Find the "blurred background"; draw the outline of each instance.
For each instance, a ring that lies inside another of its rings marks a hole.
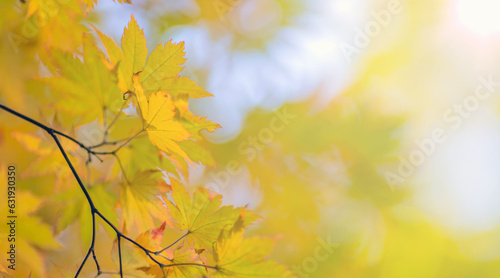
[[[166,1],[137,1],[131,6],[102,1],[90,15],[90,21],[117,41],[132,12],[145,31],[150,48],[165,40],[185,41],[188,60],[183,74],[191,77],[215,96],[192,104],[195,111],[221,124],[223,128],[207,136],[217,167],[194,167],[190,177],[190,185],[202,185],[223,194],[225,204],[246,205],[266,218],[253,228],[250,233],[272,235],[279,238],[274,255],[277,260],[289,264],[298,277],[498,277],[500,273],[500,128],[498,111],[500,84],[499,50],[500,28],[500,2],[492,0],[407,1],[401,0],[368,1],[358,0],[170,0]]]
[[[183,73],[214,94],[213,98],[193,100],[191,110],[223,125],[214,133],[205,135],[216,166],[193,166],[185,182],[194,187],[201,185],[223,194],[225,204],[246,206],[265,218],[247,230],[249,234],[267,235],[278,238],[273,258],[288,265],[297,277],[451,277],[500,277],[500,66],[500,2],[493,0],[146,0],[135,0],[131,6],[102,0],[87,14],[84,24],[91,24],[118,42],[132,12],[144,31],[150,52],[157,44],[168,41],[185,41],[187,61]],[[0,89],[11,108],[22,107],[22,98],[12,97],[20,90],[35,90],[24,80],[47,69],[21,66],[33,62],[28,51],[35,41],[29,41],[20,56],[10,55],[13,40],[1,41]],[[70,34],[73,27],[71,17],[58,16],[56,27]],[[72,51],[75,46],[47,35],[49,45]],[[15,16],[0,11],[3,30]],[[9,139],[0,132],[0,141]]]

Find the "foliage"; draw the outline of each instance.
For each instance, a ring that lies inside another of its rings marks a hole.
[[[0,147],[3,157],[2,162],[16,161],[19,177],[16,197],[19,204],[17,215],[19,222],[17,238],[18,261],[16,271],[8,268],[4,251],[1,255],[0,272],[4,277],[57,277],[76,276],[93,277],[106,274],[141,277],[281,277],[286,271],[285,267],[267,259],[273,248],[274,238],[244,236],[244,228],[260,218],[246,209],[220,205],[222,196],[200,186],[191,195],[186,189],[191,165],[214,165],[214,161],[203,145],[202,131],[211,132],[221,126],[189,111],[189,99],[213,96],[192,80],[180,76],[185,61],[184,42],[159,44],[149,55],[144,34],[133,16],[124,30],[120,46],[92,25],[93,32],[81,22],[96,2],[73,0],[54,2],[32,0],[25,4],[18,4],[23,13],[15,14],[16,3],[2,3],[1,33],[11,38],[10,45],[3,43],[1,56],[7,59],[0,67],[1,72],[8,72],[10,87],[2,87],[2,118]],[[37,29],[33,36],[27,37],[24,31],[31,24]],[[3,243],[8,235],[3,226],[0,235]],[[43,24],[36,21],[43,15],[47,17]],[[6,192],[6,184],[1,182],[2,191]],[[3,172],[8,165],[1,164]]]

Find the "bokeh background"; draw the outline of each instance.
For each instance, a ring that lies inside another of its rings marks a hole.
[[[133,7],[101,2],[94,15],[101,28],[118,39],[132,11],[145,30],[151,44],[171,39],[186,42],[188,60],[185,72],[216,96],[195,104],[196,110],[220,123],[224,127],[208,137],[217,168],[193,168],[191,185],[202,184],[223,194],[226,204],[247,205],[265,217],[251,232],[279,236],[274,258],[290,265],[299,277],[498,277],[500,273],[500,177],[499,72],[500,2],[492,0],[406,1],[319,0],[307,1],[292,0],[174,1],[138,1]],[[289,113],[285,121],[279,117]]]
[[[290,266],[298,277],[451,277],[500,277],[500,66],[500,2],[493,0],[146,0],[127,5],[101,0],[85,19],[118,42],[132,12],[145,32],[149,49],[168,40],[185,41],[187,61],[182,75],[190,77],[213,94],[214,98],[197,100],[191,105],[194,111],[221,124],[223,128],[207,136],[206,146],[213,155],[217,167],[194,166],[189,177],[190,187],[202,185],[223,194],[225,204],[246,205],[265,218],[249,230],[249,234],[270,235],[278,239],[273,258]],[[13,80],[6,67],[0,67],[3,78]],[[15,90],[0,84],[4,91]]]
[[[221,124],[223,128],[207,137],[218,167],[192,169],[191,185],[204,185],[223,194],[227,204],[247,205],[266,218],[252,232],[280,236],[274,257],[287,264],[301,277],[498,277],[500,261],[500,130],[498,110],[500,72],[497,64],[500,33],[500,4],[495,0],[407,1],[316,0],[312,1],[242,0],[237,1],[174,0],[170,1],[139,1],[130,7],[108,2],[99,4],[94,14],[96,25],[118,40],[133,11],[151,46],[166,40],[185,41],[188,60],[184,74],[193,78],[216,97],[195,103],[195,110]],[[490,97],[476,97],[475,92],[483,84],[482,80],[493,80]],[[335,245],[334,249],[324,248],[324,242]],[[433,133],[441,134],[438,140],[434,140]]]

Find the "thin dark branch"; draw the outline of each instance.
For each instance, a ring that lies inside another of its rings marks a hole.
[[[91,183],[91,168],[90,170],[91,157],[90,153],[87,153],[88,157],[88,158],[85,164],[86,164],[87,172],[87,185],[90,185]]]
[[[44,125],[46,131],[50,134],[56,143],[66,162],[70,168],[73,174],[85,196],[90,206],[93,226],[92,235],[92,240],[91,245],[84,259],[75,276],[76,277],[78,276],[86,262],[90,254],[93,250],[95,243],[95,213],[96,209],[94,204],[87,190],[83,184],[80,178],[68,157],[64,149],[60,143],[59,140],[52,130],[45,126]]]
[[[67,155],[64,149],[60,143],[57,137],[53,132],[52,130],[47,130],[47,131],[53,138],[56,143],[66,162],[70,168],[79,185],[83,192],[91,208],[91,209],[92,215],[96,209],[90,196],[88,192],[72,164]]]
[[[112,145],[114,146],[119,143],[125,141],[129,139],[130,138],[123,138],[123,139],[112,141],[104,141],[96,145],[90,146],[89,145],[89,149],[93,149],[108,145]]]
[[[119,274],[123,278],[123,273],[121,253],[121,238],[125,239],[145,252],[147,256],[161,268],[179,266],[185,266],[189,265],[215,269],[218,267],[194,263],[185,263],[171,264],[167,265],[162,263],[155,259],[152,255],[159,255],[160,253],[173,246],[190,233],[188,232],[173,243],[159,251],[154,252],[148,249],[126,236],[120,231],[96,208],[90,195],[75,169],[56,135],[59,135],[72,141],[88,152],[89,157],[87,162],[91,162],[90,153],[96,157],[102,162],[102,159],[98,158],[98,154],[107,155],[114,155],[116,158],[116,152],[144,131],[143,129],[132,137],[128,138],[125,142],[112,152],[94,152],[91,149],[75,139],[65,134],[55,130],[33,119],[15,111],[1,104],[0,103],[0,108],[43,129],[45,131],[51,136],[56,143],[68,166],[85,196],[89,205],[92,219],[92,239],[91,244],[75,276],[75,278],[80,274],[88,258],[92,254],[98,272],[96,277],[102,274]],[[117,233],[119,254],[120,272],[105,272],[101,271],[95,252],[96,226],[96,214]],[[162,255],[160,256],[164,258],[169,259]]]
[[[91,150],[92,154],[99,155],[113,155],[115,154],[122,148],[139,135],[145,130],[141,130],[131,137],[117,141],[117,142],[124,141],[126,141],[125,142],[112,151],[102,151],[100,152],[96,151],[92,151]],[[94,145],[93,147],[95,147]]]
[[[88,147],[83,144],[70,136],[56,130],[49,128],[54,134],[57,134],[70,140],[78,145],[89,153],[93,155],[101,162],[103,162],[103,160],[99,157],[97,153],[93,151]],[[48,129],[47,132],[49,131]]]
[[[120,277],[123,277],[122,259],[121,254],[121,240],[120,242],[121,237],[118,233],[117,238],[117,240],[119,256],[119,267]]]
[[[99,274],[101,271],[101,270],[96,256],[95,251],[96,250],[92,249],[92,255],[96,265],[97,271]]]

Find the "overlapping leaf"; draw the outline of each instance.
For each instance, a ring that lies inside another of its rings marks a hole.
[[[135,174],[128,185],[125,181],[121,191],[118,205],[122,210],[123,219],[122,219],[128,231],[134,230],[143,231],[155,225],[154,219],[167,219],[167,215],[165,211],[162,207],[162,203],[158,196],[159,195],[168,191],[169,187],[159,179],[159,175],[157,171],[143,171]]]
[[[142,267],[139,269],[148,274],[158,278],[169,277],[191,278],[192,277],[203,277],[207,272],[203,265],[198,253],[193,248],[185,248],[183,245],[166,254],[170,260],[161,257],[157,260],[166,265],[162,268],[156,263],[150,260],[150,266],[146,267]]]
[[[98,119],[102,122],[105,116],[104,110],[117,111],[123,102],[118,86],[116,84],[116,78],[103,61],[103,55],[91,41],[88,36],[84,36],[83,61],[69,53],[65,53],[60,51],[52,51],[51,54],[55,67],[54,69],[56,76],[47,78],[41,80],[49,85],[57,95],[57,101],[55,105],[58,110],[74,117],[81,117],[79,124],[83,124]]]
[[[190,196],[182,185],[174,181],[172,183],[172,193],[174,202],[167,200],[167,206],[174,221],[174,226],[181,230],[186,231],[187,234],[186,239],[188,246],[193,246],[198,249],[205,249],[210,250],[213,244],[217,239],[221,230],[225,227],[232,224],[242,212],[243,208],[234,208],[231,206],[221,206],[221,202],[222,196],[201,187],[196,190],[192,198]],[[249,213],[246,223],[251,223],[258,217],[254,215]]]
[[[244,238],[244,216],[240,216],[231,228],[221,232],[214,247],[214,257],[217,269],[210,277],[235,277],[239,278],[256,277],[266,277],[270,278],[275,277],[277,278],[286,277],[287,270],[285,266],[280,265],[274,261],[267,260],[273,249],[274,243],[273,239],[255,237],[249,238]]]
[[[171,41],[157,46],[147,58],[148,51],[143,30],[141,29],[132,14],[131,20],[125,29],[121,41],[121,50],[114,41],[95,28],[94,29],[98,34],[106,49],[112,65],[118,65],[119,86],[122,92],[131,91],[135,88],[132,80],[133,74],[139,74],[139,81],[143,84],[146,95],[159,90],[165,91],[173,97],[184,94],[192,98],[199,98],[213,96],[187,77],[181,77],[178,75],[183,69],[182,64],[186,61],[184,49],[184,42],[174,43]]]
[[[175,153],[180,155],[187,160],[189,160],[189,158],[176,142],[189,139],[190,134],[179,121],[174,120],[175,110],[175,105],[168,95],[164,92],[160,91],[152,93],[147,99],[145,95],[142,87],[138,80],[138,76],[134,74],[134,81],[135,93],[137,97],[139,109],[144,120],[144,129],[147,133],[152,143],[161,150],[170,153]]]

